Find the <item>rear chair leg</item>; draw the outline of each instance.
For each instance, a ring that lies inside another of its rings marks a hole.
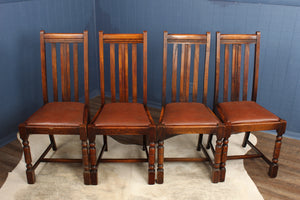
[[[108,146],[107,139],[107,135],[103,135],[103,139],[105,147],[105,149],[103,150],[108,151]]]
[[[244,141],[243,139],[242,147],[246,147],[250,134],[250,132],[245,132]]]
[[[212,141],[213,134],[210,134],[207,141],[206,149],[209,149],[210,147],[210,145]]]
[[[199,134],[198,142],[197,147],[197,151],[201,151],[201,146],[203,138],[203,134]]]
[[[147,136],[145,135],[143,135],[143,146],[142,144],[143,148],[143,151],[145,151],[147,147]]]
[[[55,140],[54,135],[49,135],[50,141],[51,142],[53,151],[56,151],[57,149],[56,143]]]

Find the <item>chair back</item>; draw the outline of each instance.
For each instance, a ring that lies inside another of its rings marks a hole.
[[[167,83],[170,83],[171,91],[171,101],[174,102],[178,100],[177,96],[179,92],[179,102],[189,102],[190,90],[192,91],[192,101],[196,102],[197,100],[199,87],[198,89],[198,82],[202,81],[201,87],[203,92],[202,93],[202,101],[205,105],[207,101],[208,79],[209,62],[210,50],[210,40],[211,36],[209,32],[205,34],[169,34],[166,30],[164,33],[163,60],[163,77],[162,100],[163,107],[166,103]],[[170,69],[172,73],[170,74],[171,80],[167,82],[168,54],[168,49],[173,49],[172,50],[172,55],[170,50],[170,54],[171,58],[170,61],[172,68]],[[204,55],[201,57],[200,51]],[[178,62],[180,62],[180,66],[178,68]],[[181,53],[181,56],[177,56]],[[202,73],[203,77],[200,76]],[[193,62],[191,63],[192,58]],[[171,46],[171,48],[167,47]]]
[[[102,106],[105,102],[105,80],[104,69],[106,65],[104,57],[105,45],[109,46],[109,59],[110,73],[111,102],[116,102],[117,96],[116,91],[119,90],[119,102],[130,102],[130,92],[132,95],[132,102],[136,103],[138,99],[138,65],[141,65],[141,62],[137,58],[142,57],[142,67],[143,97],[143,104],[146,105],[147,103],[147,31],[145,31],[141,34],[104,34],[102,30],[99,33],[99,47],[100,69],[100,78],[101,100]],[[142,47],[142,56],[139,56],[138,55],[138,51],[140,44]],[[131,81],[129,80],[130,74],[129,75],[130,70],[129,67],[131,61]],[[120,78],[116,78],[117,75]],[[132,86],[130,89],[130,85]]]
[[[51,76],[47,76],[47,72],[51,72],[49,73],[52,74],[53,96],[53,101],[79,101],[79,97],[80,95],[79,90],[81,85],[84,85],[85,104],[88,105],[89,101],[88,82],[88,31],[84,31],[83,33],[46,33],[42,30],[40,33],[40,43],[41,63],[42,81],[43,93],[43,97],[44,105],[50,101],[48,93],[48,80],[51,84]],[[83,74],[83,79],[84,80],[78,78],[78,74]],[[49,47],[51,54],[47,55],[46,51]],[[46,58],[51,58],[51,62],[46,62]],[[83,53],[82,58],[78,52]],[[83,84],[79,84],[79,83],[82,80]],[[83,71],[83,73],[80,72],[81,68]],[[48,63],[49,67],[46,67]],[[83,66],[83,69],[79,66]],[[82,46],[83,52],[81,49]]]
[[[257,94],[258,80],[259,59],[260,45],[260,32],[256,32],[256,34],[220,34],[220,32],[217,32],[216,51],[216,62],[215,85],[215,90],[214,105],[216,105],[223,96],[223,102],[232,101],[237,101],[241,100],[245,101],[251,98],[252,101],[256,101]],[[253,68],[253,74],[252,78],[249,78],[249,71],[252,71]],[[223,89],[219,89],[221,84],[223,85]],[[220,67],[221,63],[223,66],[222,70]],[[254,51],[254,55],[249,53]],[[250,86],[251,86],[251,79],[252,81],[252,90]],[[253,65],[248,64],[253,62]],[[220,54],[222,50],[224,53]],[[248,96],[249,93],[252,96]],[[222,79],[224,81],[221,83]]]

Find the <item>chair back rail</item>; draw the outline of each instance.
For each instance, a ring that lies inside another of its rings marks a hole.
[[[254,59],[252,91],[251,100],[256,102],[257,93],[258,77],[260,45],[260,32],[256,32],[256,34],[220,34],[220,32],[217,32],[216,51],[216,66],[215,85],[214,104],[215,106],[218,102],[221,91],[219,90],[221,75],[220,77],[221,49],[221,45],[224,45],[224,56],[222,61],[224,62],[223,87],[223,102],[232,101],[237,101],[241,100],[246,101],[248,97],[249,77],[249,65],[250,45],[255,44],[254,53]],[[231,71],[231,82],[230,84],[229,72]],[[242,54],[242,49],[244,49],[244,54]],[[230,97],[229,94],[229,85],[230,87]],[[241,76],[242,78],[242,84],[241,81]],[[240,91],[242,93],[240,96]],[[243,74],[240,73],[243,71]]]
[[[146,105],[147,103],[147,31],[145,31],[141,34],[104,34],[102,30],[99,33],[99,46],[100,68],[100,79],[101,101],[102,106],[105,102],[105,79],[104,70],[105,66],[104,59],[104,44],[109,44],[109,52],[110,74],[111,96],[111,101],[116,103],[116,67],[118,67],[119,97],[119,102],[129,102],[129,53],[129,45],[131,48],[131,61],[132,81],[131,79],[132,87],[132,102],[137,103],[137,93],[138,89],[137,78],[137,74],[138,44],[142,44],[143,48],[143,104]],[[116,63],[116,58],[118,58],[118,63]],[[116,49],[118,53],[116,54]]]
[[[172,52],[172,71],[171,79],[172,77],[171,90],[171,101],[176,103],[177,99],[177,82],[177,78],[179,50],[181,45],[180,65],[179,96],[179,102],[189,102],[191,70],[192,69],[191,65],[193,65],[192,90],[192,101],[195,102],[197,101],[199,76],[200,47],[200,45],[205,45],[205,52],[203,87],[203,97],[202,101],[205,105],[207,101],[208,77],[209,62],[210,50],[210,39],[211,37],[209,32],[206,34],[169,34],[166,30],[164,33],[163,62],[163,79],[162,102],[163,107],[166,103],[167,77],[167,67],[168,45],[171,45],[173,49]],[[194,58],[193,62],[191,61],[192,57]]]
[[[78,61],[79,57],[78,52],[78,44],[83,42],[83,56],[84,84],[84,88],[85,104],[89,104],[88,81],[88,31],[84,31],[83,33],[46,33],[42,30],[40,33],[40,42],[41,62],[42,80],[43,94],[43,98],[44,104],[48,103],[49,99],[48,98],[47,75],[46,58],[46,44],[49,43],[51,44],[51,64],[53,88],[53,101],[59,101],[58,86],[58,66],[57,59],[59,55],[60,60],[61,92],[62,101],[71,101],[71,85],[72,87],[71,78],[70,49],[70,45],[72,45],[72,54],[73,60],[72,64],[74,77],[73,78],[74,96],[74,100],[78,102],[79,100],[79,94]],[[60,55],[57,54],[57,48],[59,48]]]

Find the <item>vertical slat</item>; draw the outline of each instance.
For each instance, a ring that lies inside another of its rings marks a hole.
[[[185,63],[185,57],[186,49],[185,51],[186,45],[184,44],[182,44],[181,55],[181,65],[180,80],[180,101],[183,102],[185,101],[185,89],[184,91],[185,87],[184,87],[185,85],[184,77],[185,65],[184,67]]]
[[[226,44],[225,47],[225,54],[224,71],[224,88],[223,101],[226,102],[228,101],[228,92],[229,76],[229,44]]]
[[[67,87],[66,87],[67,85],[65,77],[67,72],[66,71],[66,45],[65,43],[61,43],[60,47],[61,63],[61,79],[62,95],[62,101],[67,101]]]
[[[256,32],[257,36],[257,39],[255,47],[255,62],[253,78],[253,84],[252,97],[252,101],[256,101],[257,95],[258,80],[259,66],[260,49],[260,40],[261,34],[260,32]]]
[[[193,102],[196,102],[197,100],[198,82],[199,66],[199,60],[200,50],[199,45],[196,44],[195,46],[194,59],[194,70],[193,77],[194,75],[193,80],[193,99],[192,97]]]
[[[128,44],[124,44],[124,70],[123,68],[124,72],[124,76],[123,74],[124,80],[124,94],[125,92],[124,96],[125,94],[124,98],[125,102],[128,102]]]
[[[75,43],[73,45],[73,63],[74,79],[74,93],[75,101],[79,102],[79,95],[78,88],[79,90],[78,75],[78,45],[79,44]]]
[[[137,44],[132,44],[132,102],[135,103],[137,102]]]
[[[147,103],[147,31],[144,31],[143,34],[143,102],[145,106]]]
[[[65,76],[66,80],[66,89],[67,91],[66,96],[67,94],[66,99],[68,101],[72,100],[71,99],[71,85],[70,80],[71,82],[70,77],[70,50],[69,43],[67,43],[66,46],[66,72]]]
[[[209,65],[210,48],[210,41],[211,35],[210,37],[210,32],[207,32],[207,41],[206,46],[205,59],[204,80],[203,97],[203,104],[207,105],[207,97],[208,85],[208,81]]]
[[[116,96],[115,75],[115,44],[111,43],[110,46],[110,73],[111,89],[111,101],[114,102],[116,101]]]
[[[84,34],[84,80],[85,96],[85,103],[88,107],[89,105],[89,82],[88,59],[88,31],[85,30],[83,34]],[[104,85],[103,86],[104,88]]]
[[[124,44],[119,44],[119,56],[118,54],[119,58],[119,90],[120,102],[123,102],[124,100],[124,72],[123,67],[124,67],[123,65],[124,61],[123,63],[124,55],[123,57],[124,53]]]
[[[186,66],[185,73],[185,101],[187,101],[188,103],[189,97],[189,89],[190,75],[190,71],[191,55],[191,45],[189,44],[187,44],[185,49],[186,51],[185,55],[186,53],[185,66]]]
[[[241,59],[242,47],[243,46],[239,45],[237,47],[237,53],[236,51],[237,57],[236,56],[237,61],[236,76],[236,81],[235,85],[236,87],[235,92],[236,90],[236,100],[239,100],[240,92],[240,81],[241,75],[240,77],[241,65]]]
[[[214,98],[214,106],[213,104],[214,108],[218,102],[219,90],[219,79],[220,63],[220,32],[217,32],[216,35],[216,51],[215,60],[216,64],[215,69],[215,81]]]
[[[232,74],[231,79],[231,101],[235,101],[236,99],[236,89],[235,85],[236,81],[236,57],[237,45],[234,44],[232,47],[232,71],[231,76]]]
[[[173,45],[173,49],[172,66],[172,102],[176,102],[176,98],[177,84],[177,72],[178,56],[178,45],[176,44]]]
[[[168,47],[167,43],[167,39],[168,33],[167,31],[164,31],[164,35],[163,48],[163,75],[162,92],[162,106],[165,106],[166,102],[166,87],[167,71],[167,45]]]
[[[56,45],[57,44],[53,43],[51,45],[51,49],[52,65],[52,73],[53,85],[53,89],[54,101],[58,101],[58,91],[57,74],[57,59],[56,55],[57,57],[56,50]]]
[[[103,105],[105,102],[105,98],[104,81],[104,50],[103,37],[103,33],[101,30],[99,33],[99,49],[100,71],[100,82],[101,98],[101,104]]]
[[[48,103],[48,99],[47,86],[47,81],[46,66],[46,62],[45,49],[45,45],[44,36],[45,32],[43,30],[41,31],[40,32],[40,46],[41,62],[41,67],[42,79],[43,95],[43,102],[44,104]]]
[[[249,63],[249,44],[247,44],[245,45],[244,60],[244,67],[243,84],[243,101],[246,101],[247,99],[248,83],[248,79]]]

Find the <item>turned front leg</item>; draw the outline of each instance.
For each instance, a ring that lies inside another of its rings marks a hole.
[[[282,137],[281,133],[278,133],[276,137],[276,139],[274,149],[272,163],[269,168],[269,175],[271,178],[275,178],[277,176],[278,170],[278,160],[280,152],[281,146]]]
[[[92,185],[96,185],[98,184],[97,173],[97,160],[96,155],[95,138],[95,134],[90,134],[89,137],[89,154],[91,166],[90,179]]]
[[[161,140],[159,141],[158,142],[158,160],[157,177],[157,182],[158,184],[162,184],[164,181],[164,169],[163,165],[164,161],[164,142],[165,141]]]
[[[151,141],[149,147],[149,155],[148,162],[149,166],[148,171],[148,184],[154,184],[155,182],[155,142],[153,141]]]
[[[223,141],[222,150],[221,162],[220,169],[220,182],[224,182],[225,180],[226,168],[225,168],[227,157],[228,148],[228,144],[229,140],[227,139],[230,137],[226,136]]]
[[[215,149],[214,158],[214,162],[212,172],[212,182],[214,183],[218,183],[220,180],[220,168],[221,164],[222,150],[222,135],[217,135],[216,147]],[[225,163],[224,161],[223,165],[224,171],[225,169]],[[225,178],[225,173],[224,176]]]
[[[32,160],[30,148],[28,139],[29,137],[29,133],[28,135],[25,129],[26,128],[19,128],[20,136],[22,140],[24,156],[26,164],[26,172],[27,180],[28,184],[34,184],[36,180],[35,175],[35,173],[32,164]]]
[[[84,184],[89,185],[91,183],[90,178],[90,169],[89,164],[88,153],[87,140],[82,140],[82,160],[84,168],[83,177],[84,175]]]

